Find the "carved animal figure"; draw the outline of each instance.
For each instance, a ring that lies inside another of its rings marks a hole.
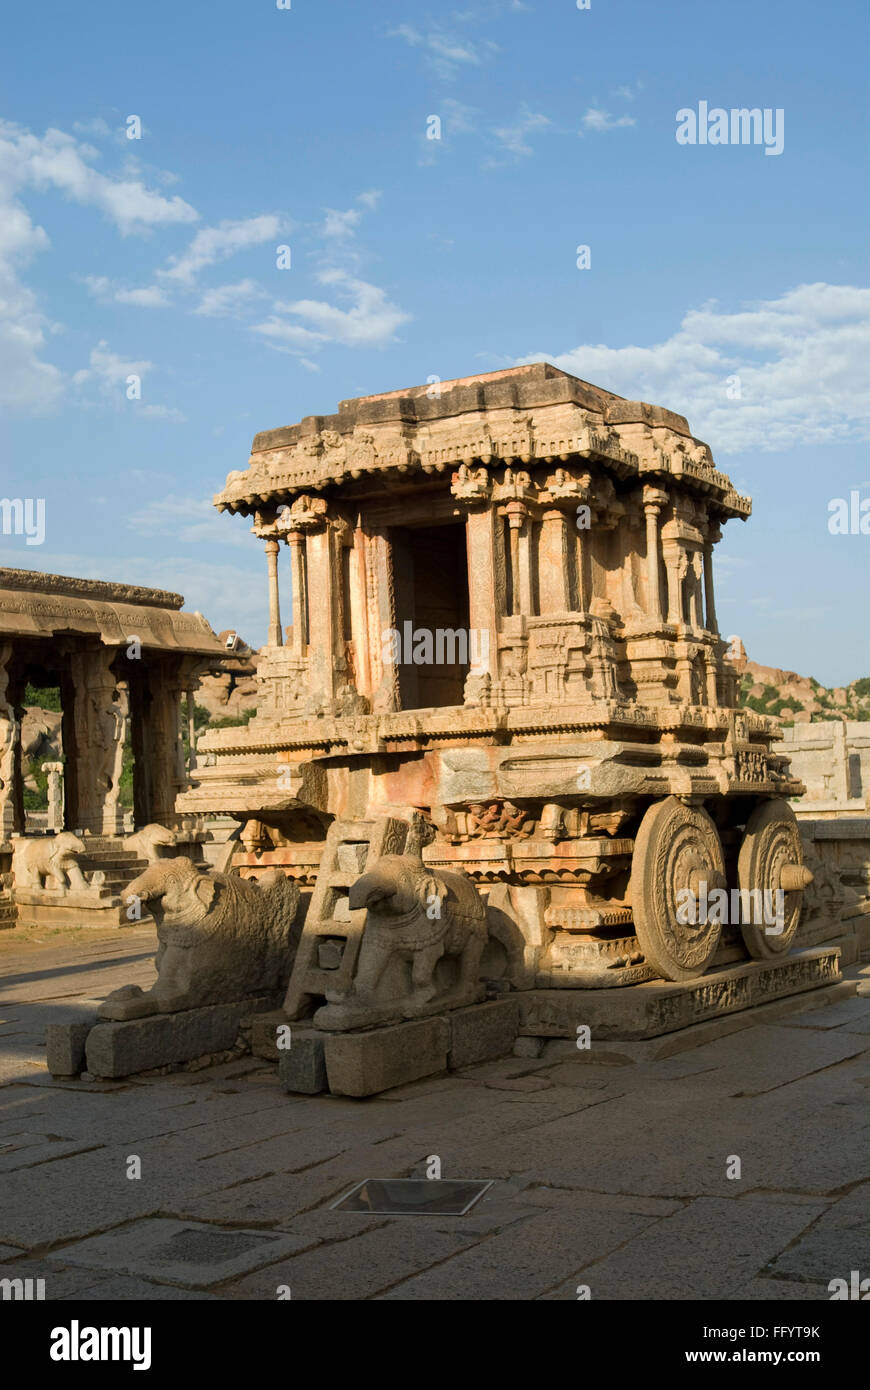
[[[49,891],[87,891],[88,887],[76,857],[85,852],[85,843],[70,831],[62,831],[58,835],[19,840],[16,845],[14,868],[16,882],[22,887],[42,889]]]
[[[354,1004],[378,1005],[393,1002],[384,996],[382,985],[387,967],[397,959],[410,963],[410,994],[398,1003],[405,1018],[427,1009],[439,994],[435,968],[443,956],[459,958],[459,973],[456,986],[436,1001],[452,1007],[475,1001],[480,996],[479,964],[487,938],[485,906],[470,878],[460,872],[437,872],[427,867],[419,856],[408,854],[384,856],[352,885],[349,892],[350,909],[367,908],[367,917],[352,994]]]
[[[161,859],[161,847],[174,847],[176,843],[176,837],[173,831],[157,823],[149,823],[128,838],[125,846],[136,852],[140,858],[145,858],[149,863]]]
[[[127,894],[142,901],[154,916],[160,943],[155,960],[159,978],[143,1002],[152,1006],[129,1010],[129,1016],[152,1011],[170,1012],[270,993],[286,986],[296,949],[294,925],[300,898],[298,886],[277,870],[263,876],[259,882],[196,867],[184,856],[157,859],[128,886]]]

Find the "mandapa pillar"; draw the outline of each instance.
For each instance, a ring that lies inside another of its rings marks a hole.
[[[269,621],[268,644],[272,646],[283,646],[283,634],[281,625],[278,568],[278,555],[280,547],[278,540],[270,539],[265,542],[265,550],[267,558],[269,591]]]
[[[662,618],[662,609],[660,583],[660,565],[659,516],[663,507],[667,501],[667,494],[662,490],[647,486],[643,493],[643,504],[646,521],[647,571],[648,605],[649,615],[658,623]]]
[[[707,533],[704,549],[704,586],[706,605],[706,628],[709,632],[718,634],[718,627],[714,597],[713,562],[713,547],[721,538],[721,529],[717,526],[709,526]]]

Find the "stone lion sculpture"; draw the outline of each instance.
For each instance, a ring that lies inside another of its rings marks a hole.
[[[485,905],[471,879],[462,872],[432,871],[417,854],[385,855],[349,887],[349,908],[368,910],[352,990],[346,997],[332,999],[315,1015],[318,1026],[351,1027],[392,1017],[409,1018],[479,1002],[485,992],[478,977],[481,957],[488,938]],[[439,978],[437,968],[444,957],[455,959],[454,980]]]
[[[155,959],[159,979],[147,993],[131,985],[109,996],[102,1007],[101,1016],[117,1019],[136,1017],[155,1012],[172,1012],[277,992],[286,986],[296,949],[294,926],[300,899],[298,886],[275,869],[257,881],[196,867],[184,856],[156,859],[128,886],[127,896],[146,905],[156,921],[159,946]]]
[[[88,887],[77,858],[86,848],[83,840],[71,832],[63,831],[55,835],[17,841],[15,852],[15,879],[19,887],[42,889],[46,891],[87,891]]]

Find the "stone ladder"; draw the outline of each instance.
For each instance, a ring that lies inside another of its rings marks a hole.
[[[334,822],[328,830],[316,883],[300,940],[284,1004],[284,1012],[290,1020],[307,1016],[314,1004],[325,1000],[326,992],[344,994],[350,989],[358,957],[366,915],[365,909],[351,911],[348,904],[348,893],[351,885],[384,854],[402,854],[410,827],[406,821],[385,817],[370,821]]]

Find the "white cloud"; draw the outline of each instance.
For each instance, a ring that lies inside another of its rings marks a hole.
[[[272,213],[239,220],[225,220],[216,226],[203,228],[197,232],[186,251],[170,258],[168,269],[158,271],[158,276],[190,286],[203,268],[227,259],[234,254],[277,238],[281,231],[281,219]]]
[[[536,353],[518,361],[549,360],[563,369],[624,396],[664,405],[686,415],[694,433],[710,443],[715,453],[783,450],[794,446],[870,440],[870,382],[865,365],[870,355],[870,289],[818,283],[798,286],[775,300],[761,301],[733,313],[722,312],[715,303],[686,313],[678,331],[653,347],[629,346],[618,348],[587,344],[556,355]]]
[[[543,114],[524,109],[513,124],[493,128],[492,134],[510,154],[518,158],[525,157],[532,153],[532,148],[526,139],[531,133],[545,129],[551,125],[550,119]]]
[[[126,382],[128,376],[135,375],[141,379],[153,368],[153,363],[147,360],[125,360],[109,349],[106,341],[102,339],[89,355],[89,367],[76,372],[73,377],[74,384],[80,386],[91,380],[110,391]]]
[[[110,138],[113,133],[112,129],[103,117],[96,117],[86,121],[73,121],[73,128],[78,134],[95,136],[99,138]]]
[[[352,237],[363,218],[365,211],[375,211],[382,195],[379,190],[369,190],[358,195],[356,200],[363,208],[353,208],[343,211],[330,208],[325,209],[326,214],[321,233],[328,241],[346,241]]]
[[[464,68],[479,66],[498,51],[497,45],[488,40],[481,40],[476,43],[431,23],[424,32],[406,23],[388,31],[387,37],[403,39],[408,45],[421,50],[428,64],[440,78],[451,80]]]
[[[612,117],[607,111],[592,107],[587,110],[582,119],[582,125],[584,129],[599,132],[603,132],[623,127],[634,126],[636,122],[633,116],[627,115],[618,118]]]
[[[350,302],[350,307],[346,309],[325,301],[308,299],[286,303],[276,302],[271,318],[255,326],[255,331],[276,342],[304,346],[333,342],[349,346],[381,346],[393,340],[396,330],[411,317],[388,300],[385,291],[364,281],[353,278],[341,270],[322,271],[318,277],[322,284],[336,287],[337,294]],[[283,315],[292,315],[304,323],[290,321]]]
[[[169,495],[150,502],[144,507],[130,515],[127,520],[128,527],[143,535],[167,535],[185,543],[243,547],[252,550],[251,532],[227,525],[227,518],[216,511],[210,499],[199,499],[174,495]]]
[[[93,391],[81,398],[87,404],[112,403],[118,408],[127,408],[144,418],[178,424],[186,422],[187,418],[181,410],[145,399],[127,397],[128,380],[132,376],[138,377],[143,395],[145,376],[155,368],[150,360],[125,359],[111,350],[104,339],[89,354],[89,366],[74,373],[71,381],[78,390],[87,387],[95,388],[96,396]]]
[[[86,275],[81,278],[91,294],[102,301],[131,305],[136,307],[155,308],[168,307],[171,302],[164,288],[157,286],[148,286],[128,289],[120,286],[105,276]]]
[[[198,315],[213,317],[230,316],[237,314],[243,309],[257,299],[266,297],[265,292],[251,278],[238,282],[215,287],[204,291],[194,313]]]
[[[40,190],[55,188],[79,203],[99,208],[124,235],[160,225],[193,222],[199,217],[195,209],[178,196],[168,198],[150,189],[137,177],[112,178],[93,168],[91,162],[98,154],[92,147],[59,130],[49,129],[42,137],[9,123],[0,121],[0,166],[7,191],[31,187]]]
[[[115,301],[122,304],[128,304],[138,307],[167,307],[170,302],[164,290],[156,286],[147,286],[130,289],[118,289],[114,295]]]
[[[0,408],[26,413],[38,413],[51,408],[60,397],[63,387],[62,373],[55,367],[41,359],[46,337],[55,327],[41,309],[35,295],[19,282],[18,273],[36,253],[46,250],[50,243],[44,229],[33,224],[25,209],[9,197],[0,172]]]
[[[357,209],[351,209],[343,212],[327,208],[322,234],[328,238],[344,238],[352,235],[362,218],[362,213]]]
[[[46,230],[34,224],[21,199],[30,191],[53,190],[106,214],[122,234],[147,231],[154,226],[196,220],[197,212],[179,197],[168,198],[147,188],[141,177],[130,173],[115,179],[91,167],[98,154],[93,148],[58,130],[48,130],[42,137],[11,123],[0,120],[0,407],[20,413],[37,414],[50,410],[61,399],[67,381],[60,369],[43,359],[47,336],[61,329],[44,313],[34,292],[21,283],[20,274],[34,256],[50,247]],[[129,290],[129,303],[153,303],[138,290]]]

